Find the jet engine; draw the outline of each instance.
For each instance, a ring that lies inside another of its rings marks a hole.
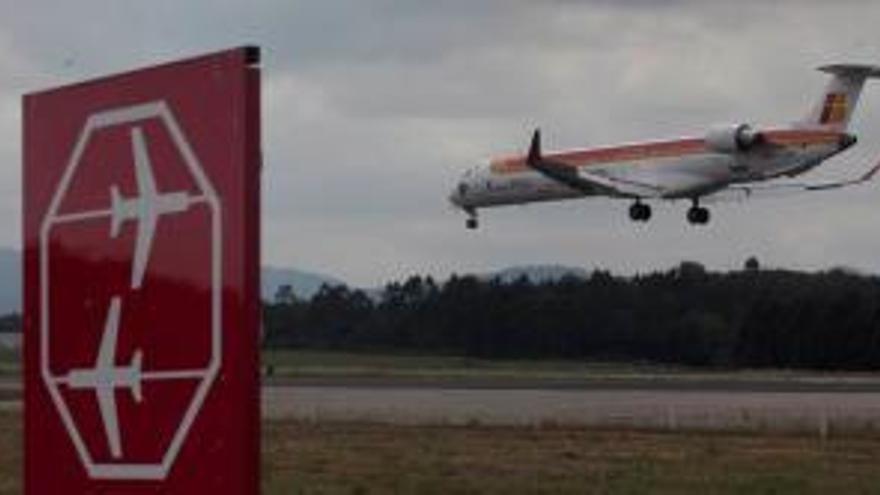
[[[706,135],[704,139],[707,147],[714,151],[722,153],[733,153],[747,151],[763,141],[763,135],[758,131],[754,130],[749,124],[737,124],[735,125],[724,125],[713,127]]]

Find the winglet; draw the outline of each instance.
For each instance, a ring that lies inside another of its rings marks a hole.
[[[879,160],[877,164],[876,164],[870,169],[860,178],[859,182],[865,182],[871,180],[880,170],[880,162]]]
[[[857,178],[836,182],[821,184],[804,186],[804,189],[810,191],[815,191],[835,189],[856,185],[870,181],[880,172],[880,160],[873,167]]]
[[[531,167],[541,162],[541,139],[540,128],[536,128],[533,134],[526,161],[526,164]]]

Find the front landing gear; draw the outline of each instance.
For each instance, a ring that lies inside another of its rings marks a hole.
[[[466,228],[470,230],[474,230],[478,228],[479,224],[477,214],[475,209],[467,209],[466,211],[468,215],[466,222]]]
[[[637,200],[634,204],[632,204],[629,210],[629,215],[631,220],[636,221],[647,222],[651,217],[652,211],[650,206],[641,202]]]
[[[704,225],[708,223],[710,219],[710,213],[707,208],[699,206],[698,200],[694,199],[693,205],[689,209],[687,213],[687,221],[693,225]]]

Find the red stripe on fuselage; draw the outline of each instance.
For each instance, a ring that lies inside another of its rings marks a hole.
[[[772,144],[787,146],[798,146],[822,144],[830,144],[839,142],[844,133],[826,130],[775,130],[767,131],[762,133],[767,141]]]
[[[575,167],[582,167],[594,165],[605,165],[619,163],[624,164],[636,161],[660,158],[672,158],[704,153],[712,153],[702,138],[687,138],[675,140],[660,141],[550,153],[544,155],[545,159],[566,164]],[[836,143],[842,135],[838,132],[819,130],[770,130],[762,133],[767,143],[782,146],[801,146]],[[524,155],[509,155],[490,160],[490,171],[497,174],[509,174],[528,170]]]

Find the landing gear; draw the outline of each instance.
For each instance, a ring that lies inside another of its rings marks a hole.
[[[650,206],[639,201],[637,201],[633,204],[632,204],[629,210],[629,215],[631,220],[636,221],[647,222],[651,217],[652,211]]]
[[[688,222],[694,225],[704,225],[708,223],[710,219],[710,213],[708,209],[704,207],[699,206],[698,200],[695,199],[693,204],[691,208],[690,207],[687,213],[687,218]]]
[[[476,210],[472,209],[467,209],[466,211],[468,215],[466,222],[466,229],[473,230],[477,229],[479,224],[478,221]]]

